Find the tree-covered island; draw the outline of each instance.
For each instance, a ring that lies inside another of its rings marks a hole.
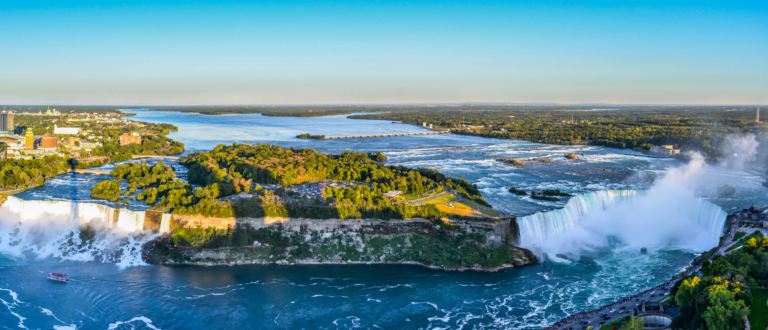
[[[136,197],[154,203],[153,209],[173,212],[175,219],[234,218],[239,225],[225,228],[187,226],[177,223],[169,240],[153,242],[148,259],[157,262],[208,264],[233,263],[296,263],[383,262],[412,263],[448,269],[495,270],[531,262],[536,259],[529,252],[514,246],[516,227],[509,218],[501,218],[482,197],[476,186],[462,179],[450,178],[432,169],[413,169],[383,165],[386,156],[380,153],[345,152],[337,155],[324,154],[311,149],[289,149],[267,144],[218,146],[210,151],[192,153],[179,161],[188,168],[188,184],[178,180],[161,183],[164,163],[153,166],[145,164],[120,165],[112,173],[116,178],[129,181],[126,189],[143,189]],[[299,220],[306,228],[305,235],[264,224]],[[312,228],[316,226],[343,226],[346,221],[362,228],[334,230],[330,237]],[[500,231],[512,238],[495,238],[496,243],[487,242],[487,236]],[[228,249],[212,258],[209,249],[223,247]],[[366,248],[344,244],[339,241],[362,241]],[[403,244],[410,245],[407,249],[392,249]]]

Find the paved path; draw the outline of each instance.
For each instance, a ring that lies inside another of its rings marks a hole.
[[[597,330],[603,325],[621,318],[629,314],[644,301],[658,301],[668,296],[669,291],[675,282],[681,277],[677,276],[672,279],[662,284],[638,294],[615,303],[595,310],[574,314],[554,324],[552,329],[584,329],[592,325]],[[607,314],[607,319],[600,318],[600,314]],[[691,270],[685,274],[689,274],[695,270]]]
[[[590,326],[597,330],[603,325],[616,320],[629,314],[644,301],[648,301],[652,302],[659,301],[668,296],[670,288],[682,277],[698,272],[700,267],[696,266],[682,274],[677,275],[668,281],[657,286],[612,304],[598,309],[575,314],[569,316],[553,324],[551,329],[585,329]],[[718,246],[715,255],[723,254],[726,249],[736,243],[731,241],[738,230],[744,230],[747,228],[741,228],[737,226],[740,221],[740,219],[734,217],[731,221],[731,225],[722,245]],[[606,314],[606,320],[600,317],[601,314]]]
[[[430,200],[439,198],[444,196],[450,194],[450,193],[446,191],[442,191],[442,192],[429,196],[412,200],[406,202],[409,204],[414,205],[420,205],[424,202],[426,202]]]

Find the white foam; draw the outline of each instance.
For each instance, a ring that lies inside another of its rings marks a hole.
[[[64,326],[54,325],[54,329],[57,330],[76,330],[77,328],[75,324],[70,324],[72,325]]]
[[[98,260],[117,263],[120,267],[145,265],[141,257],[141,244],[158,236],[143,231],[143,212],[123,209],[117,210],[106,205],[68,201],[23,200],[10,195],[7,200],[0,208],[0,253],[15,257],[22,257],[26,251],[40,258],[52,257],[76,261],[89,261]],[[87,241],[81,241],[81,228],[86,225],[90,226],[89,232],[95,235]],[[122,222],[114,216],[119,211]]]
[[[120,321],[113,323],[109,324],[108,330],[118,329],[117,328],[117,327],[123,324],[128,324],[136,321],[140,321],[144,323],[145,326],[151,329],[156,330],[160,330],[160,329],[154,326],[149,318],[143,316],[139,316],[127,321]]]

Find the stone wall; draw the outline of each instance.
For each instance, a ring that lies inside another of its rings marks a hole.
[[[266,217],[262,218],[238,218],[236,226],[248,226],[259,229],[269,227],[285,231],[302,233],[309,232],[353,232],[375,234],[385,234],[414,233],[424,235],[433,235],[443,232],[440,226],[428,220],[417,218],[405,220],[350,219],[315,219],[293,218],[279,218]],[[451,231],[454,235],[463,234],[480,234],[486,237],[486,243],[497,245],[502,243],[505,239],[509,239],[511,243],[517,244],[518,234],[516,218],[512,217],[493,222],[461,220],[444,220],[443,222],[453,226]]]
[[[259,218],[222,218],[198,216],[172,215],[171,228],[182,227],[213,227],[219,229],[234,228],[240,226],[249,226],[256,229],[269,227],[284,231],[301,233],[310,232],[328,233],[333,232],[351,232],[375,234],[387,234],[414,233],[422,235],[433,235],[445,232],[439,225],[425,219],[417,218],[402,220],[354,219],[319,219],[267,217]],[[455,235],[464,234],[479,234],[485,236],[487,244],[499,245],[507,239],[513,244],[518,244],[519,234],[515,216],[494,221],[449,220],[444,218],[443,222],[452,226],[450,232]],[[151,218],[148,211],[147,219]],[[157,220],[159,228],[159,217]]]
[[[199,215],[192,216],[186,215],[179,215],[173,214],[171,222],[171,228],[184,227],[194,228],[195,227],[213,227],[219,229],[234,228],[236,224],[236,219],[233,217],[225,218],[211,217],[207,217]]]
[[[145,210],[145,217],[143,229],[145,230],[149,230],[157,233],[160,229],[160,224],[161,226],[163,212],[149,210]]]

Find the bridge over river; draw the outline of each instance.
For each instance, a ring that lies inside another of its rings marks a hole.
[[[107,170],[86,169],[85,169],[74,169],[73,172],[79,174],[88,174],[105,175],[109,175],[111,171]]]
[[[170,159],[177,160],[181,158],[179,156],[175,156],[155,155],[132,155],[132,158],[135,159],[155,158],[164,159]]]
[[[381,134],[359,135],[355,135],[333,136],[326,136],[325,139],[341,139],[364,138],[368,138],[391,137],[407,136],[424,135],[450,134],[450,131],[436,131],[434,132],[424,132],[402,133]]]

